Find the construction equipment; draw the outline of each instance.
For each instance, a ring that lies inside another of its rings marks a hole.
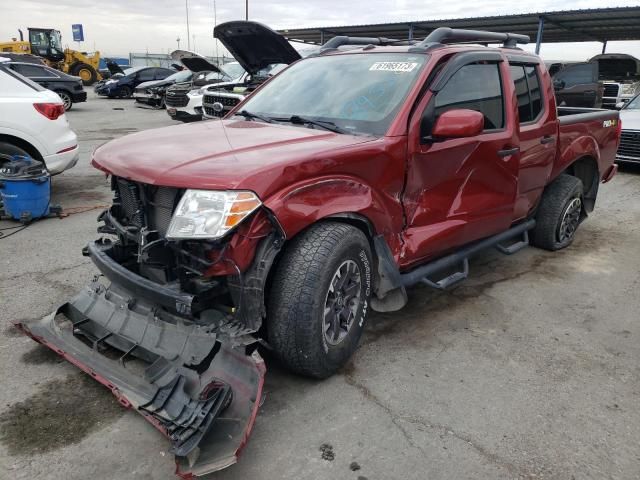
[[[62,47],[61,35],[59,30],[42,28],[28,28],[28,41],[24,39],[22,30],[18,30],[20,39],[14,38],[8,42],[0,42],[0,53],[7,52],[26,54],[31,54],[41,57],[50,66],[66,73],[80,77],[85,85],[91,85],[101,79],[98,69],[101,54],[97,51],[90,54]]]

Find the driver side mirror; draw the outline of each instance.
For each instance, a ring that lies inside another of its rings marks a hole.
[[[555,90],[560,90],[564,89],[566,85],[564,81],[562,80],[554,80],[553,82],[553,86]]]
[[[477,111],[466,109],[454,109],[442,113],[437,119],[432,131],[432,137],[444,139],[449,138],[461,138],[472,137],[481,134],[484,129],[484,115]]]

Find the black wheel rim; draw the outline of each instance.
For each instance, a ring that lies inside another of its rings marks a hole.
[[[582,203],[580,198],[575,198],[570,201],[565,210],[558,231],[558,238],[561,243],[572,239],[578,227],[580,219],[581,207]]]
[[[353,260],[347,260],[340,265],[332,277],[326,297],[323,318],[323,333],[325,342],[329,345],[336,346],[344,340],[353,326],[362,297],[361,274],[358,266]]]

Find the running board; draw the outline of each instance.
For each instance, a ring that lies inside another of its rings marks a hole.
[[[464,247],[456,252],[421,266],[409,272],[401,274],[402,285],[406,287],[419,283],[423,283],[435,289],[444,290],[464,281],[469,276],[469,258],[481,251],[494,247],[503,254],[512,255],[529,245],[528,231],[535,227],[535,220],[531,219],[498,234],[476,242]],[[456,266],[461,266],[460,270],[437,281],[432,280],[433,275]]]

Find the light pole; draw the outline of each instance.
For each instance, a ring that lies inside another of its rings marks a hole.
[[[245,20],[248,20],[249,16],[249,11],[248,0],[245,0]]]
[[[188,0],[185,0],[186,16],[187,32],[188,50],[191,50],[190,41],[190,36],[189,19],[189,15]]]
[[[179,51],[180,47],[180,37],[178,37],[176,38],[177,44],[177,48]]]

